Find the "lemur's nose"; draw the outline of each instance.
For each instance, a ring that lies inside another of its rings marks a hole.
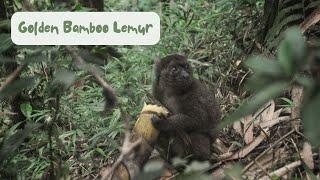
[[[183,78],[188,78],[189,77],[189,73],[187,73],[184,69],[183,71],[182,69],[181,74]]]

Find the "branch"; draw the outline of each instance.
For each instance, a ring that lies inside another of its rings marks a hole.
[[[10,112],[0,112],[0,116],[9,115],[16,115],[18,113]]]
[[[317,9],[313,11],[311,15],[309,15],[309,17],[300,24],[300,28],[303,34],[309,27],[310,27],[315,24],[319,22],[320,20],[320,8]]]
[[[15,71],[10,74],[6,79],[0,88],[0,93],[4,88],[5,90],[5,87],[11,83],[20,75],[22,71],[22,70],[28,65],[24,63],[24,64],[19,65]]]
[[[103,179],[104,180],[111,180],[115,170],[116,170],[126,157],[127,157],[132,153],[133,153],[135,148],[141,144],[142,140],[140,137],[138,140],[132,143],[128,142],[126,143],[124,142],[123,144],[121,153],[117,160],[112,166],[109,172]]]
[[[84,60],[82,58],[76,51],[75,49],[70,46],[66,46],[67,51],[69,52],[76,62],[78,66],[86,64]],[[112,91],[112,87],[105,81],[104,80],[104,79],[99,76],[98,73],[92,70],[88,70],[89,73],[94,76],[99,83],[103,88],[108,89]]]
[[[278,169],[269,174],[269,177],[269,178],[275,176],[280,178],[286,174],[290,171],[299,166],[302,164],[301,160],[299,160],[294,162],[293,162]],[[260,179],[267,179],[268,177],[263,177]]]
[[[113,107],[116,103],[116,96],[111,86],[101,77],[100,76],[97,72],[91,69],[89,69],[88,72],[89,73],[95,77],[95,78],[102,87],[103,87],[104,93],[103,93],[106,99],[107,100],[112,102],[108,103],[111,104]],[[70,53],[72,57],[75,61],[77,66],[85,65],[86,63],[81,56],[77,53],[76,49],[75,49],[70,46],[66,46],[66,50]]]
[[[122,110],[121,108],[121,111],[124,116],[125,124],[125,135],[123,144],[121,149],[121,153],[117,160],[116,161],[112,166],[108,174],[101,179],[106,180],[111,180],[115,170],[116,170],[126,157],[127,157],[132,153],[134,152],[134,149],[142,143],[142,139],[141,137],[137,140],[136,141],[131,143],[130,140],[130,123],[129,125],[130,120],[127,114],[125,116]]]
[[[286,134],[276,141],[268,148],[254,159],[254,161],[250,161],[252,162],[250,163],[242,170],[242,174],[244,174],[254,163],[256,160],[256,162],[269,151],[274,148],[277,144],[281,142],[293,133],[296,131],[294,129],[292,130]]]

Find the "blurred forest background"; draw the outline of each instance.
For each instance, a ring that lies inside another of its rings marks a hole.
[[[205,179],[220,178],[243,179],[275,179],[281,178],[320,179],[320,118],[320,0],[314,0],[172,0],[168,1],[142,0],[66,0],[0,0],[0,179],[70,179],[97,179],[102,168],[115,161],[119,155],[125,131],[124,113],[133,125],[145,102],[152,102],[151,89],[153,78],[153,63],[154,59],[178,52],[186,54],[195,71],[194,76],[208,86],[217,97],[224,117],[222,122],[219,137],[213,145],[215,149],[211,163],[193,163],[187,168],[185,173],[170,178],[192,179],[195,177]],[[17,11],[152,11],[158,13],[161,19],[161,39],[158,44],[151,46],[80,46],[76,47],[54,46],[18,46],[13,44],[10,37],[10,17]],[[114,90],[118,99],[118,105],[112,109],[106,105],[103,95],[103,82],[96,77],[102,77]],[[155,171],[162,168],[150,167]]]

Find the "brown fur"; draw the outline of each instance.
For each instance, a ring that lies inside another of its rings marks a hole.
[[[153,125],[161,132],[159,141],[164,141],[170,139],[169,159],[175,156],[184,157],[191,154],[193,159],[202,160],[209,160],[211,153],[211,148],[212,140],[216,137],[216,133],[215,129],[220,119],[220,111],[216,103],[213,93],[192,76],[192,71],[191,67],[188,63],[186,57],[178,54],[174,54],[157,61],[155,65],[155,74],[156,78],[153,87],[153,96],[173,114],[166,119],[152,118]],[[163,143],[158,143],[162,146]]]

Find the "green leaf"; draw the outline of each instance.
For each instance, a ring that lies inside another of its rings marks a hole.
[[[319,142],[320,136],[320,130],[319,132],[320,123],[319,119],[320,115],[319,106],[320,108],[320,93],[318,93],[315,97],[305,104],[302,109],[302,117],[304,128],[304,133],[309,139],[312,144],[316,146],[320,146],[320,140]]]
[[[13,57],[1,56],[0,57],[0,63],[12,63],[17,62]]]
[[[23,62],[28,64],[31,63],[39,63],[48,59],[47,54],[46,56],[43,52],[39,51],[36,51],[38,52],[34,52],[33,54],[26,56],[24,60],[23,61]]]
[[[89,72],[94,72],[101,76],[104,75],[103,71],[99,68],[91,64],[82,64],[84,65],[80,65],[79,68],[79,69]]]
[[[173,179],[180,180],[195,180],[193,179],[202,180],[213,180],[217,178],[215,178],[211,175],[209,174],[201,173],[195,172],[197,173],[186,173],[179,175]]]
[[[250,77],[245,85],[245,87],[249,90],[259,91],[267,86],[272,83],[276,82],[283,81],[283,80],[285,76],[284,71],[279,62],[275,60],[269,59],[265,57],[261,56],[250,57],[247,61],[245,61],[246,66],[247,66],[253,70],[254,72],[253,76]]]
[[[14,95],[20,92],[24,89],[29,88],[35,85],[36,79],[35,77],[29,77],[25,78],[22,78],[15,81],[5,87],[0,93],[0,99],[13,95]]]
[[[78,3],[77,5],[76,3],[75,10],[75,11],[82,12],[91,12],[96,10],[92,8],[85,7]]]
[[[306,53],[306,48],[303,37],[300,31],[297,27],[296,27],[288,29],[285,33],[285,38],[281,43],[279,47],[278,54],[278,58],[280,63],[285,71],[286,75],[291,76],[297,71],[302,69],[303,67],[307,62],[306,57],[305,59]]]
[[[173,157],[172,164],[173,166],[177,166],[186,165],[187,164],[187,160],[186,159],[178,158],[180,157],[175,157],[174,159]]]
[[[59,134],[59,139],[64,140],[64,139],[69,137],[75,134],[77,132],[75,131],[69,131],[64,133],[60,135]]]
[[[294,102],[291,100],[287,98],[284,97],[280,99],[283,100],[286,104],[285,103],[284,107],[294,107]]]
[[[210,166],[209,162],[206,161],[202,162],[197,161],[193,161],[190,165],[187,166],[185,172],[204,172],[208,170]]]
[[[160,177],[162,173],[164,168],[163,167],[163,162],[157,161],[149,161],[144,167],[142,173],[141,173],[136,177],[132,179],[156,179]]]
[[[100,148],[97,148],[95,149],[96,151],[97,152],[104,157],[107,157],[104,151]]]
[[[25,117],[30,118],[31,116],[32,110],[32,106],[28,103],[22,103],[24,104],[20,104],[20,107],[21,111]]]
[[[231,179],[229,180],[238,179],[243,179],[242,176],[242,169],[241,165],[237,164],[233,165],[232,167],[228,168],[225,169],[226,178],[227,180]]]
[[[235,145],[239,147],[240,148],[244,147],[243,146],[242,144],[236,141],[231,141],[230,143]]]
[[[10,157],[9,155],[15,151],[24,141],[31,133],[34,130],[40,127],[40,125],[38,124],[27,124],[24,129],[19,130],[15,133],[12,135],[6,135],[4,139],[0,148],[0,162],[2,162],[6,159]]]
[[[0,21],[0,29],[3,29],[10,30],[11,26],[11,21],[8,19]]]
[[[13,42],[11,40],[11,34],[7,33],[3,33],[1,34],[0,35],[1,42],[0,47],[0,54],[4,52],[13,46]]]
[[[53,95],[57,94],[61,94],[71,86],[74,82],[76,78],[76,76],[74,72],[63,69],[58,69],[54,76],[54,80],[52,82],[51,86],[49,90]]]
[[[277,81],[279,81],[280,78],[272,78],[272,77],[259,74],[254,74],[254,75],[250,77],[247,81],[245,85],[245,89],[248,90],[252,90],[256,92],[261,90],[265,88],[267,86]]]
[[[289,84],[285,82],[276,82],[269,85],[264,89],[260,91],[255,95],[252,97],[248,99],[236,110],[228,116],[219,124],[219,128],[222,128],[245,116],[246,116],[255,112],[263,105],[269,101],[277,96],[287,88]]]
[[[299,73],[296,78],[296,82],[300,85],[307,89],[308,90],[310,90],[312,87],[313,89],[314,81],[312,78],[300,75]]]
[[[101,66],[105,65],[105,60],[100,56],[98,56],[91,51],[86,50],[83,50],[79,51],[79,54],[86,62],[96,64]]]
[[[62,69],[58,70],[56,71],[58,72],[56,72],[54,81],[57,82],[59,82],[63,84],[67,87],[71,86],[75,79],[75,75],[74,72]]]
[[[160,162],[156,161],[153,162],[151,161],[149,162],[144,166],[143,171],[149,172],[151,171],[155,171],[162,170],[164,164],[162,163],[164,162],[158,161]]]
[[[275,76],[276,75],[282,75],[283,71],[283,70],[280,65],[279,62],[262,56],[254,56],[256,57],[252,57],[245,61],[245,65],[252,69],[255,73],[271,75]]]

